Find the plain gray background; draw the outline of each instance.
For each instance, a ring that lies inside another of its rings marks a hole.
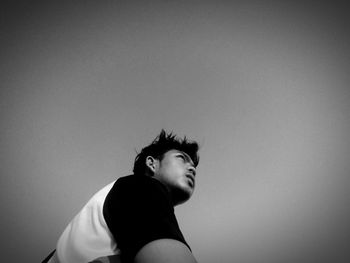
[[[1,252],[1,261],[24,262],[39,262],[53,249],[60,234],[69,221],[95,191],[119,177],[130,173],[136,150],[149,143],[164,128],[198,140],[202,146],[196,192],[191,201],[176,208],[179,223],[198,261],[202,263],[349,262],[349,181],[350,161],[349,22],[347,5],[334,1],[309,3],[293,1],[139,1],[80,1],[73,4],[28,1],[15,5],[3,5],[1,12],[0,89]]]

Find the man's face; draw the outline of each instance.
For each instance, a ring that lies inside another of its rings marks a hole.
[[[193,163],[192,159],[185,153],[181,151],[177,150],[170,150],[163,155],[163,159],[159,163],[154,173],[154,178],[160,181],[167,187],[171,194],[174,201],[174,205],[180,204],[186,201],[190,198],[193,193],[195,186],[195,180],[196,170]]]

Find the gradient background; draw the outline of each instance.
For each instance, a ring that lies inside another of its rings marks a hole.
[[[26,262],[40,262],[55,246],[56,241],[66,225],[94,192],[116,178],[130,173],[136,151],[146,145],[164,128],[198,140],[202,146],[196,192],[191,201],[175,209],[185,236],[200,263],[349,262],[350,222],[349,186],[350,156],[350,74],[349,8],[339,2],[309,4],[296,2],[244,1],[106,1],[63,3],[27,2],[1,6],[0,90],[1,252],[1,261]]]

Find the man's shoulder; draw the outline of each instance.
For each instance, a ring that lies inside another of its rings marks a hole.
[[[166,187],[158,180],[149,176],[143,175],[137,175],[133,174],[118,178],[112,188],[108,195],[108,198],[131,198],[136,199],[140,198],[143,199],[143,198],[151,200],[155,199],[168,200],[170,203],[170,197]]]
[[[139,175],[131,174],[133,175],[129,175],[121,177],[117,179],[115,185],[114,183],[114,187],[118,187],[122,186],[128,187],[126,186],[133,187],[142,187],[147,185],[147,186],[159,188],[164,188],[163,184],[160,182],[158,180],[146,175]]]
[[[137,186],[141,184],[147,184],[149,180],[150,179],[146,177],[148,176],[130,174],[132,175],[123,176],[117,179],[113,187],[113,188],[126,187],[133,187]]]

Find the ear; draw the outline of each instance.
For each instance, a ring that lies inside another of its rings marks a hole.
[[[146,165],[153,174],[155,173],[159,165],[159,160],[151,156],[147,156],[146,159]]]

